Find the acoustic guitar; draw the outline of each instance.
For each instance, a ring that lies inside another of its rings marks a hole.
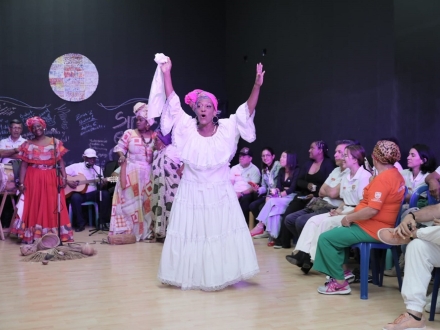
[[[74,192],[77,192],[82,194],[86,193],[89,184],[99,182],[99,179],[87,180],[85,176],[83,174],[79,173],[79,174],[75,176],[71,176],[67,175],[67,182],[77,182],[78,184],[76,188],[73,188],[68,185],[64,188],[66,198],[70,197]],[[102,179],[103,181],[116,183],[119,179],[119,177],[114,176],[110,176]]]

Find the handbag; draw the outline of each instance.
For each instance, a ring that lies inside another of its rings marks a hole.
[[[310,201],[306,206],[306,208],[308,208],[315,212],[316,211],[320,210],[325,209],[329,211],[335,208],[335,206],[329,203],[323,199],[319,197],[313,197]]]

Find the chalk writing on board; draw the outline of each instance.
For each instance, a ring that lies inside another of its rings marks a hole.
[[[105,110],[112,111],[124,106],[137,103],[138,102],[143,102],[148,104],[148,98],[132,98],[134,99],[130,99],[124,102],[119,105],[111,106],[106,106],[101,103],[98,103],[97,105],[105,109]]]
[[[47,108],[51,105],[50,104],[39,107],[32,106],[26,103],[16,99],[10,97],[0,96],[0,102],[3,102],[3,104],[9,104],[10,106],[14,106],[18,107],[25,108],[40,110]]]
[[[119,131],[115,133],[114,136],[114,141],[115,145],[116,145],[122,136],[124,132],[123,131]]]
[[[115,115],[115,119],[119,121],[121,121],[122,122],[118,124],[114,126],[113,125],[113,129],[118,129],[116,128],[124,127],[124,129],[131,129],[135,127],[135,123],[136,117],[134,116],[124,116],[124,113],[121,111]],[[117,143],[122,136],[123,135],[123,131],[119,131],[114,134],[114,140],[115,144]]]
[[[40,117],[45,121],[47,126],[51,127],[55,126],[56,123],[55,118],[55,114],[52,118],[52,116],[49,109],[45,109],[40,115],[39,113],[39,117]]]
[[[68,109],[64,106],[66,105],[64,104],[59,107],[54,109],[58,112],[57,113],[59,118],[60,118],[61,122],[61,128],[64,129],[68,129],[68,124],[67,115],[70,111],[70,109]]]
[[[9,116],[15,113],[15,111],[16,107],[12,106],[9,106],[4,103],[1,105],[0,106],[0,115]]]
[[[35,114],[33,110],[29,110],[24,113],[20,113],[20,118],[23,123],[25,123],[27,119],[35,116]]]
[[[89,147],[95,150],[99,159],[106,159],[108,156],[108,152],[107,143],[108,143],[107,139],[90,139],[89,142]]]
[[[9,135],[9,123],[7,122],[2,123],[4,122],[0,123],[0,136],[5,136]]]
[[[80,134],[81,136],[87,133],[100,129],[105,128],[105,125],[102,125],[98,123],[98,119],[94,117],[93,112],[94,111],[90,110],[85,113],[76,115],[76,121],[77,121],[80,128]]]
[[[61,137],[59,139],[65,143],[69,141],[70,140],[70,136],[66,133],[68,132],[62,131],[61,133]]]
[[[124,114],[121,110],[121,112],[119,112],[115,115],[115,119],[122,122],[112,127],[114,129],[125,126],[126,129],[130,129],[134,127],[135,127],[136,116],[124,116]]]

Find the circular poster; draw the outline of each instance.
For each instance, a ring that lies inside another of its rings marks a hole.
[[[52,64],[49,71],[49,79],[50,85],[55,94],[65,101],[77,102],[85,100],[91,96],[95,91],[97,87],[99,79],[98,71],[95,66],[86,56],[80,54],[71,53],[58,57]]]

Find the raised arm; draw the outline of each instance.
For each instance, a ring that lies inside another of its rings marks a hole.
[[[167,99],[171,95],[174,90],[172,83],[171,73],[172,63],[170,58],[167,59],[169,60],[165,63],[161,64],[161,69],[163,73],[164,78],[164,82],[165,92]]]
[[[248,108],[249,110],[249,114],[252,115],[256,107],[258,101],[260,89],[263,83],[265,71],[263,71],[263,64],[259,63],[256,68],[256,78],[250,95],[247,101]]]

